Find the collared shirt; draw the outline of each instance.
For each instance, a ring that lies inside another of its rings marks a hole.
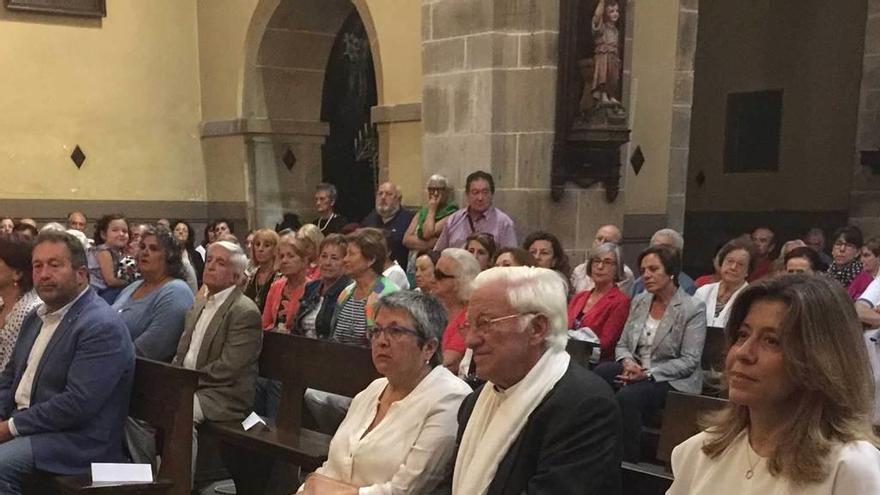
[[[467,237],[476,232],[493,234],[497,248],[510,247],[517,247],[517,241],[513,220],[502,211],[493,206],[474,217],[469,216],[469,210],[466,206],[450,216],[434,248],[435,251],[441,251],[448,247],[465,248]]]
[[[234,285],[215,294],[210,294],[201,313],[198,318],[195,325],[189,348],[183,362],[184,367],[190,369],[196,369],[196,363],[205,334],[208,327],[220,306],[225,302],[235,288]]]
[[[45,303],[38,307],[37,314],[42,321],[42,326],[35,340],[28,357],[26,368],[15,394],[16,407],[20,410],[30,408],[31,394],[36,373],[43,355],[49,342],[66,314],[73,305],[89,290],[88,286],[68,304],[53,312],[49,312],[48,308]]]

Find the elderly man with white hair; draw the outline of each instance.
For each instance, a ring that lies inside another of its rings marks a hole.
[[[654,233],[650,241],[650,246],[663,245],[674,247],[679,250],[679,255],[683,253],[684,241],[683,236],[675,230],[670,228],[665,228],[659,230]],[[697,287],[693,279],[682,271],[677,276],[678,286],[689,295],[693,296],[696,291]],[[632,291],[630,295],[633,298],[645,291],[644,283],[641,277],[638,277],[632,285]]]
[[[258,371],[257,364],[262,342],[261,314],[255,303],[238,288],[245,276],[248,260],[241,247],[229,241],[217,241],[208,246],[203,282],[208,292],[207,299],[198,298],[186,316],[184,327],[172,364],[202,372],[194,398],[193,411],[193,466],[195,466],[197,447],[197,436],[195,426],[205,421],[223,421],[242,420],[249,414],[253,405],[255,385]]]
[[[593,493],[620,494],[621,416],[609,386],[591,372],[571,361],[566,351],[566,284],[553,270],[530,267],[490,268],[475,279],[469,306],[466,344],[472,348],[478,376],[489,381],[465,399],[459,412],[459,442],[452,483],[452,495],[546,493],[557,495]]]
[[[391,260],[397,263],[405,271],[408,265],[409,250],[404,244],[404,236],[414,216],[413,212],[401,207],[402,194],[398,186],[391,182],[385,182],[378,187],[375,200],[375,209],[365,217],[362,223],[363,227],[372,227],[381,229],[385,231]]]

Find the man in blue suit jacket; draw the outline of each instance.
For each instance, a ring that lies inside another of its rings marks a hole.
[[[44,304],[25,319],[10,362],[0,375],[0,437],[0,493],[20,494],[22,480],[37,470],[60,474],[78,474],[88,471],[91,462],[123,462],[122,435],[134,373],[134,355],[132,343],[124,324],[105,302],[90,288],[85,254],[81,243],[71,235],[61,232],[44,232],[36,239],[32,258],[34,285]]]

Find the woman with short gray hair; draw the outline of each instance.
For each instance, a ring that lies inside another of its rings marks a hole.
[[[446,477],[455,448],[458,409],[462,401],[470,392],[470,388],[439,363],[439,339],[446,322],[445,310],[435,298],[417,291],[400,291],[383,296],[375,305],[375,320],[368,332],[374,366],[384,377],[376,380],[354,398],[346,415],[331,441],[327,461],[307,479],[300,491],[307,494],[338,493],[432,493],[440,481]]]
[[[569,329],[589,329],[599,340],[601,352],[599,361],[613,361],[615,349],[629,314],[630,299],[616,286],[624,277],[623,265],[619,246],[613,243],[604,243],[590,251],[586,268],[587,275],[595,284],[591,290],[582,291],[573,297],[568,307]]]
[[[463,373],[459,373],[459,367],[466,352],[466,347],[463,335],[461,331],[466,322],[466,312],[472,289],[472,282],[481,271],[478,263],[474,257],[464,249],[456,248],[448,248],[443,250],[434,270],[435,281],[433,294],[438,298],[445,308],[449,321],[443,333],[442,344],[443,364],[454,373],[464,376],[468,370]]]

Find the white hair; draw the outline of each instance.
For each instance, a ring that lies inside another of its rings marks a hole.
[[[432,183],[437,184],[442,184],[442,187],[449,189],[449,183],[448,179],[444,176],[440,174],[434,174],[429,177],[427,184],[430,186]]]
[[[659,237],[668,237],[672,242],[674,247],[678,249],[679,251],[683,250],[684,245],[684,241],[683,237],[680,233],[673,229],[669,228],[665,228],[659,230],[655,232],[651,238],[650,245],[653,246],[659,244],[656,239]]]
[[[248,259],[242,248],[239,245],[229,241],[215,241],[208,246],[208,250],[209,250],[215,247],[223,248],[230,253],[230,260],[232,263],[235,270],[235,279],[236,283],[240,282],[245,276],[248,265]]]
[[[464,303],[468,302],[473,289],[473,281],[480,272],[480,268],[479,263],[471,253],[461,248],[446,248],[441,253],[441,257],[444,256],[452,259],[455,263],[455,273],[451,274],[456,277],[457,291],[457,295],[459,300]]]
[[[87,253],[90,246],[90,242],[86,235],[82,232],[78,230],[74,229],[64,229],[62,231],[67,233],[74,237],[82,244],[84,249]],[[41,231],[45,230],[45,226]]]
[[[40,228],[39,231],[40,233],[51,230],[61,232],[66,232],[68,228],[60,223],[56,222],[49,222]]]
[[[493,283],[503,283],[508,302],[519,314],[536,313],[545,315],[549,322],[550,328],[546,338],[546,344],[549,349],[565,349],[567,342],[567,293],[566,284],[562,276],[554,270],[536,267],[523,267],[494,267],[480,273],[475,279],[473,285],[474,290]]]

